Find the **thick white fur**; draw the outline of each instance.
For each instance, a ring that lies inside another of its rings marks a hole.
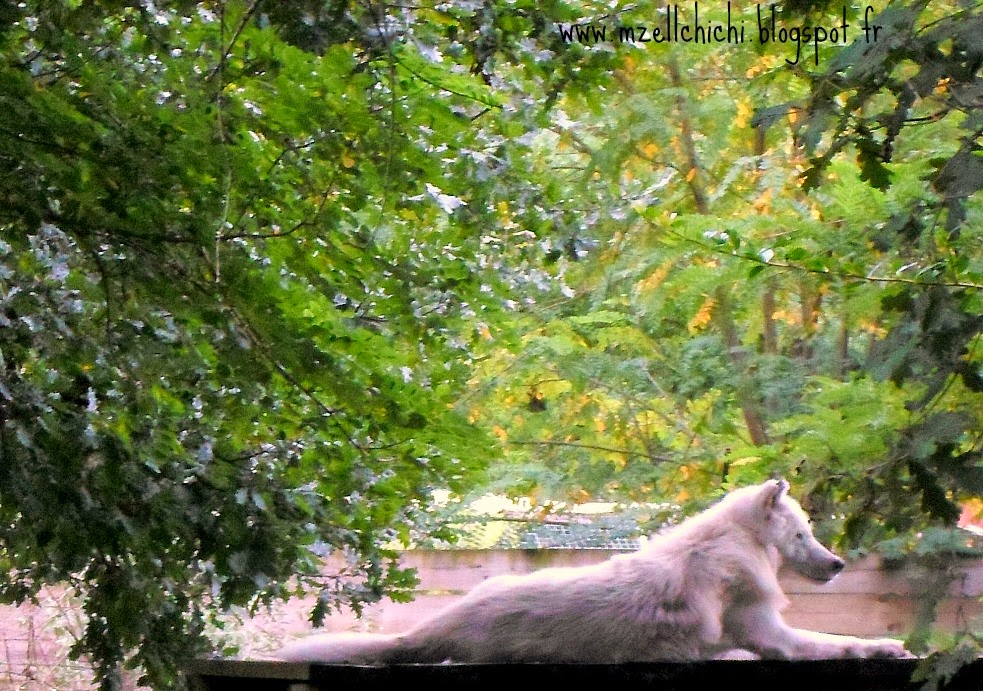
[[[900,640],[871,640],[791,628],[780,615],[787,602],[776,575],[782,561],[816,581],[827,582],[843,568],[843,562],[814,539],[808,518],[797,502],[787,495],[788,484],[782,479],[733,491],[709,509],[650,539],[640,550],[588,566],[545,569],[525,575],[505,575],[488,579],[456,602],[401,634],[325,634],[301,639],[284,647],[278,656],[285,660],[367,664],[452,661],[461,662],[610,662],[701,659],[887,657],[910,657]]]

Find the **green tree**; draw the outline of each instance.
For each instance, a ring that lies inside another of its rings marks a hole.
[[[791,64],[787,45],[696,43],[665,45],[579,40],[567,27],[645,26],[665,18],[663,5],[516,1],[406,5],[336,2],[59,2],[0,2],[0,555],[10,575],[1,588],[6,601],[24,601],[46,583],[69,583],[82,597],[88,626],[74,653],[92,657],[102,686],[111,688],[120,665],[140,667],[155,688],[176,684],[176,666],[208,646],[202,631],[211,613],[231,604],[260,605],[306,583],[323,587],[315,621],[331,608],[402,595],[410,581],[385,545],[408,537],[432,487],[469,492],[483,467],[491,466],[487,487],[575,501],[592,497],[702,502],[729,486],[781,472],[796,480],[827,534],[850,546],[910,543],[915,528],[952,525],[959,500],[980,493],[981,297],[980,8],[878,3],[883,42],[819,46],[817,59]],[[782,23],[830,23],[841,9],[791,1],[779,11]],[[320,556],[335,550],[349,557],[343,573],[321,574]],[[726,21],[725,6],[700,4],[703,21]],[[860,27],[866,4],[841,8]],[[753,26],[754,6],[733,15]]]
[[[522,264],[536,252],[507,229],[520,225],[532,236],[551,233],[552,216],[531,166],[524,134],[536,129],[559,94],[605,73],[606,56],[560,51],[551,22],[570,19],[573,10],[561,3],[481,3],[413,8],[372,2],[58,2],[0,3],[0,405],[0,556],[9,575],[0,591],[6,601],[30,599],[45,583],[67,583],[81,595],[87,625],[73,653],[91,657],[103,688],[114,687],[121,665],[140,668],[155,689],[176,684],[178,666],[208,647],[202,632],[211,613],[233,604],[257,605],[293,592],[295,576],[323,587],[315,622],[331,608],[399,596],[412,581],[384,546],[409,535],[416,511],[434,485],[459,490],[487,460],[492,446],[453,406],[470,371],[475,347],[504,315],[503,294],[531,280]],[[338,574],[322,574],[320,557],[331,551],[346,553],[349,566]]]
[[[865,49],[859,42],[845,52],[815,84],[800,134],[811,157],[803,178],[808,186],[823,185],[830,163],[846,150],[852,153],[870,196],[883,189],[888,207],[862,225],[875,256],[892,275],[880,298],[885,335],[874,344],[865,365],[871,377],[905,387],[909,394],[904,406],[912,414],[897,431],[880,465],[858,486],[861,507],[850,526],[855,532],[890,504],[892,520],[914,508],[903,492],[919,496],[921,513],[949,525],[958,517],[957,500],[983,492],[980,397],[983,392],[983,353],[979,352],[983,323],[983,268],[980,191],[983,187],[981,84],[980,69],[983,59],[978,39],[983,23],[980,6],[969,3],[942,11],[924,2],[891,4],[876,20],[892,39]]]
[[[862,30],[866,6],[813,7],[806,13],[790,2],[778,14],[783,25],[829,24],[844,11],[855,30],[852,45],[820,45],[818,62],[788,65],[787,46],[691,44],[624,47],[608,109],[600,115],[572,97],[561,102],[566,114],[543,153],[574,192],[567,197],[584,210],[568,244],[584,250],[554,257],[573,298],[531,309],[522,350],[503,350],[486,366],[497,406],[483,407],[520,472],[501,469],[499,486],[571,497],[705,499],[724,487],[781,472],[795,479],[816,515],[824,517],[822,530],[849,547],[867,547],[929,525],[953,526],[960,501],[979,494],[981,310],[979,51],[973,40],[983,22],[978,7],[896,3],[879,5],[868,19],[882,27],[879,40],[869,45]],[[644,25],[660,14],[656,5],[642,2],[617,18],[624,25]],[[725,21],[725,8],[700,6],[704,20]],[[735,16],[753,23],[753,6]]]

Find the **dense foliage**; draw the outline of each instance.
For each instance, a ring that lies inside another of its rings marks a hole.
[[[522,135],[545,117],[541,97],[563,92],[572,55],[549,52],[558,39],[543,29],[554,17],[519,7],[446,6],[422,11],[345,3],[136,3],[56,2],[3,3],[0,63],[0,353],[0,500],[5,600],[23,601],[45,583],[68,581],[84,598],[87,628],[75,652],[91,656],[109,686],[121,662],[140,666],[155,687],[171,683],[176,665],[200,652],[207,613],[228,605],[254,603],[289,593],[293,573],[320,577],[318,557],[336,550],[350,555],[350,568],[327,577],[318,619],[332,606],[372,601],[411,582],[381,546],[407,534],[420,501],[435,484],[460,490],[463,479],[485,461],[492,444],[451,407],[464,383],[485,312],[499,312],[503,285],[522,279],[498,270],[517,230],[549,224],[549,205],[526,180]],[[498,222],[504,212],[517,216],[510,229]]]
[[[92,657],[103,685],[111,688],[121,663],[139,667],[156,688],[173,684],[177,665],[205,648],[203,629],[213,611],[289,595],[300,580],[324,587],[315,621],[333,607],[404,595],[412,577],[396,568],[391,542],[408,539],[431,490],[519,492],[543,501],[595,498],[702,501],[733,484],[785,473],[805,492],[825,534],[847,545],[905,552],[919,529],[948,550],[954,525],[959,503],[983,490],[983,359],[982,50],[983,14],[972,3],[939,9],[924,2],[877,4],[881,41],[864,41],[865,6],[788,3],[778,16],[785,25],[832,24],[842,10],[855,30],[850,45],[825,43],[793,65],[789,44],[579,42],[559,29],[650,25],[664,17],[662,4],[499,1],[407,4],[267,1],[137,2],[0,2],[0,477],[0,558],[10,576],[0,587],[4,600],[21,602],[47,583],[69,583],[84,600],[87,628],[75,651]],[[727,21],[725,3],[702,3],[703,21]],[[324,575],[320,556],[346,554],[347,568]],[[731,10],[751,28],[756,7]]]
[[[482,372],[499,406],[480,405],[524,474],[501,473],[502,486],[575,500],[581,496],[702,500],[724,487],[782,472],[795,479],[827,536],[853,548],[879,544],[892,554],[909,549],[917,529],[955,525],[960,505],[981,490],[981,348],[983,267],[981,224],[981,53],[976,39],[983,25],[979,7],[929,8],[927,3],[895,3],[870,20],[882,28],[879,41],[867,43],[861,30],[852,46],[820,46],[820,65],[789,66],[785,52],[757,53],[745,46],[687,44],[630,51],[617,74],[619,88],[601,117],[575,109],[545,153],[575,172],[567,179],[582,210],[569,242],[584,251],[559,258],[574,298],[534,312],[520,350],[505,349]],[[837,5],[820,13],[783,13],[786,24],[828,23],[843,9]],[[658,11],[638,4],[621,22],[639,26]],[[862,27],[866,8],[847,6],[848,22]],[[950,548],[963,538],[928,532]]]

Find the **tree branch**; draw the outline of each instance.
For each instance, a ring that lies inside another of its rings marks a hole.
[[[544,440],[508,440],[506,443],[510,445],[523,446],[533,446],[566,447],[578,449],[594,450],[620,454],[629,457],[634,457],[645,458],[655,462],[673,462],[679,459],[675,456],[665,455],[655,455],[650,453],[634,451],[627,449],[608,447],[601,445],[572,442],[568,442]]]

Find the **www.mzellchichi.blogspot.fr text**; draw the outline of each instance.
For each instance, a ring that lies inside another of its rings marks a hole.
[[[608,26],[591,23],[559,25],[558,29],[564,42],[590,45],[608,42],[639,44],[688,43],[699,44],[720,43],[739,44],[756,41],[761,44],[793,44],[795,51],[794,59],[786,58],[787,64],[794,65],[801,61],[803,47],[812,44],[815,64],[819,63],[819,47],[824,44],[847,45],[854,35],[845,6],[839,16],[826,26],[810,25],[786,26],[773,3],[765,8],[757,4],[756,21],[749,32],[745,18],[735,19],[728,1],[726,20],[717,20],[701,18],[699,3],[694,1],[692,8],[686,7],[682,12],[679,5],[668,5],[657,21],[650,24]],[[872,23],[873,7],[867,5],[860,29],[866,42],[871,43],[882,38],[883,26]]]

